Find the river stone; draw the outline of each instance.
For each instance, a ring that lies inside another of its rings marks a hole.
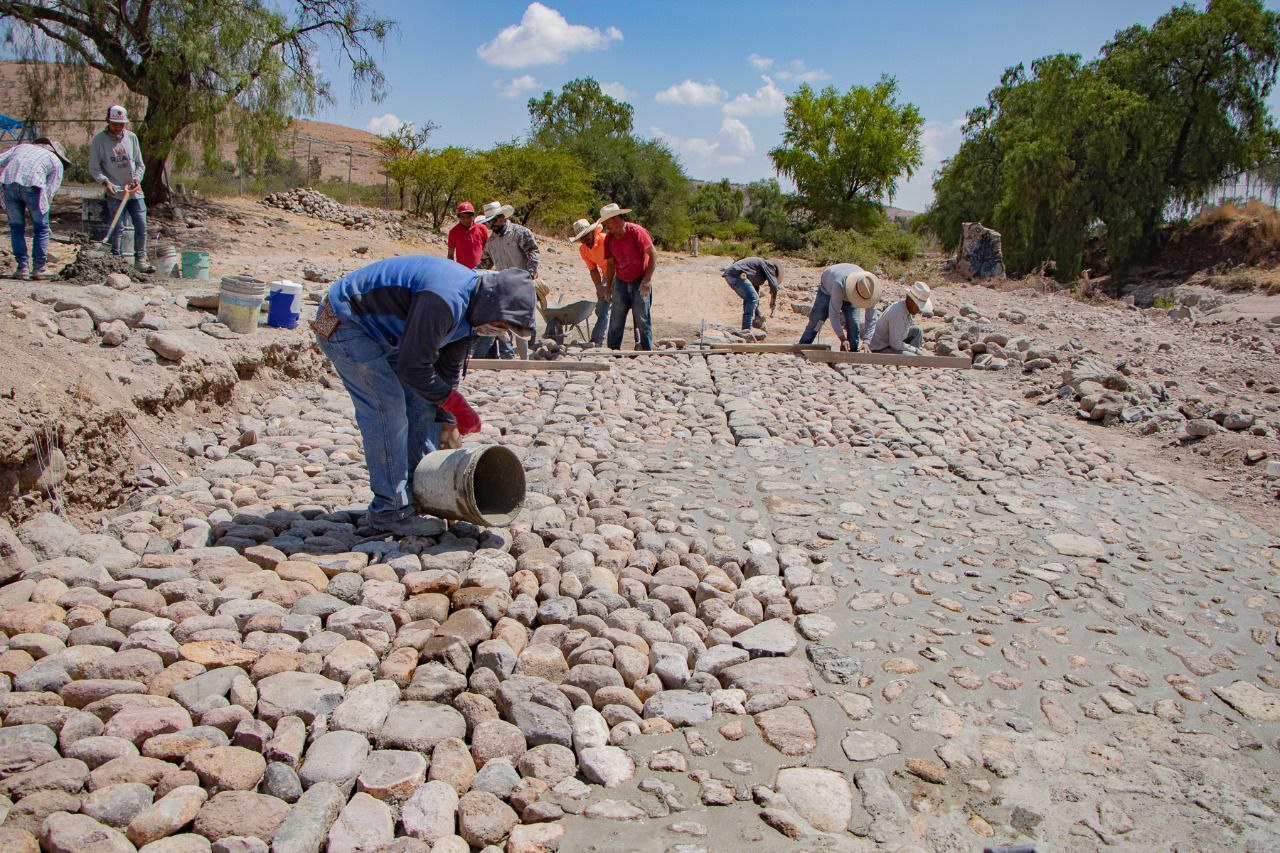
[[[325,781],[334,785],[346,793],[351,790],[370,752],[370,745],[363,735],[356,732],[339,730],[327,732],[314,741],[307,751],[305,760],[299,771],[299,776],[305,789]]]
[[[758,694],[780,693],[795,701],[810,698],[813,694],[813,686],[808,667],[804,661],[791,657],[759,658],[724,669],[720,681],[725,687],[745,690],[749,698]]]
[[[686,690],[666,690],[653,695],[643,705],[643,716],[647,719],[657,717],[663,718],[675,726],[693,726],[708,722],[712,715],[712,700],[710,695]]]
[[[634,762],[625,751],[615,746],[599,746],[580,750],[578,757],[581,770],[584,777],[607,788],[615,788],[631,779],[635,771]]]
[[[798,644],[798,637],[792,625],[783,619],[770,619],[737,634],[733,638],[734,645],[747,651],[752,658],[785,656],[793,652]]]
[[[406,833],[430,845],[454,833],[459,797],[455,790],[443,781],[433,780],[420,787],[404,804],[401,811],[401,821]]]
[[[816,829],[824,832],[841,833],[845,831],[852,816],[853,802],[852,790],[848,782],[841,774],[828,769],[801,767],[779,769],[775,787],[777,791],[787,797],[796,811]]]
[[[336,785],[323,781],[315,784],[304,792],[277,830],[272,843],[272,853],[318,853],[325,843],[331,824],[336,820],[346,801],[345,795]]]
[[[296,716],[309,723],[320,717],[325,717],[341,703],[344,693],[343,685],[317,674],[300,672],[282,672],[266,677],[257,683],[258,695],[257,715],[273,725],[284,716]]]
[[[48,853],[133,853],[134,847],[123,834],[102,824],[87,815],[56,812],[45,820],[41,835],[42,848]]]
[[[1237,681],[1225,687],[1213,687],[1213,691],[1219,698],[1248,719],[1264,722],[1280,722],[1280,694],[1265,692],[1250,682]]]
[[[1064,533],[1060,534],[1051,534],[1046,537],[1048,544],[1061,554],[1065,556],[1092,558],[1106,557],[1107,551],[1106,546],[1096,538],[1074,534]]]
[[[395,822],[390,809],[384,802],[365,793],[357,793],[344,807],[328,833],[327,853],[371,853],[382,849],[394,841]]]
[[[463,716],[449,706],[433,702],[413,701],[403,701],[392,707],[377,737],[377,747],[385,749],[401,749],[429,753],[439,741],[450,737],[465,738],[467,726]]]
[[[881,732],[862,730],[849,730],[841,743],[842,748],[849,760],[854,761],[873,761],[900,752],[900,746],[897,740],[888,735]]]

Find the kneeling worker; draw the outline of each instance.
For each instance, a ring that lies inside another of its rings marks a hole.
[[[913,318],[922,312],[932,312],[929,286],[923,282],[916,281],[909,289],[905,297],[892,305],[876,320],[870,339],[870,348],[873,353],[902,353],[920,355],[923,344],[923,330],[913,323]]]
[[[409,256],[379,260],[334,282],[313,323],[319,345],[333,365],[354,403],[356,421],[362,437],[373,498],[363,521],[366,529],[410,536],[419,530],[411,495],[413,473],[423,455],[436,449],[438,408],[446,421],[454,420],[461,436],[480,431],[482,419],[456,389],[473,339],[477,334],[505,338],[511,334],[530,337],[536,299],[531,275],[524,269],[508,269],[493,273],[476,272],[440,257]]]

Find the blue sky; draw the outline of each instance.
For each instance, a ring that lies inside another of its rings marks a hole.
[[[342,72],[335,64],[330,72],[338,102],[315,117],[384,133],[402,121],[438,123],[432,144],[483,147],[524,134],[529,124],[525,101],[576,77],[590,76],[634,106],[636,133],[666,139],[694,178],[746,181],[774,175],[766,153],[780,141],[785,96],[804,82],[841,88],[873,83],[883,72],[898,78],[902,99],[917,104],[925,118],[925,164],[911,180],[900,182],[894,205],[921,211],[931,202],[931,174],[958,147],[965,111],[983,101],[1006,67],[1056,52],[1078,52],[1089,58],[1119,29],[1135,23],[1149,24],[1171,7],[1171,0],[1078,0],[1072,3],[920,0],[916,2],[790,2],[689,0],[685,2],[440,2],[436,0],[370,0],[375,12],[400,23],[378,59],[391,88],[382,103],[355,102]],[[1272,111],[1280,111],[1280,95],[1272,94]]]

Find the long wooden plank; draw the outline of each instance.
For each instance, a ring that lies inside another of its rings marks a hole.
[[[774,343],[708,343],[708,348],[713,352],[748,353],[799,353],[813,351],[830,351],[830,344],[796,344]]]
[[[468,363],[470,369],[491,370],[572,371],[605,372],[609,370],[609,365],[604,363],[566,360],[470,359]]]
[[[808,351],[803,354],[806,359],[812,362],[829,363],[866,364],[875,365],[969,369],[971,365],[970,358],[961,356],[955,357],[913,355],[886,353],[860,353],[833,351]]]
[[[622,358],[656,356],[702,356],[707,354],[708,350],[696,348],[689,348],[685,349],[664,349],[651,351],[594,349],[583,351],[583,354],[592,357],[605,357]]]

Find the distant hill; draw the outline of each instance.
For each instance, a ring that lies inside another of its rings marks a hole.
[[[373,147],[378,138],[375,134],[341,125],[304,119],[294,119],[291,126],[292,138],[282,142],[281,154],[296,159],[305,166],[309,153],[320,161],[322,177],[347,178],[348,160],[347,147],[351,148],[351,177],[355,183],[376,184],[383,181]],[[125,100],[126,90],[119,84],[100,87],[101,75],[90,68],[90,84],[93,95],[88,99],[61,97],[50,99],[46,120],[39,125],[40,132],[54,137],[68,145],[84,145],[104,126],[103,118],[107,105]],[[0,114],[24,120],[28,101],[19,62],[0,61]],[[234,143],[228,142],[221,147],[220,156],[226,160],[234,160]]]

